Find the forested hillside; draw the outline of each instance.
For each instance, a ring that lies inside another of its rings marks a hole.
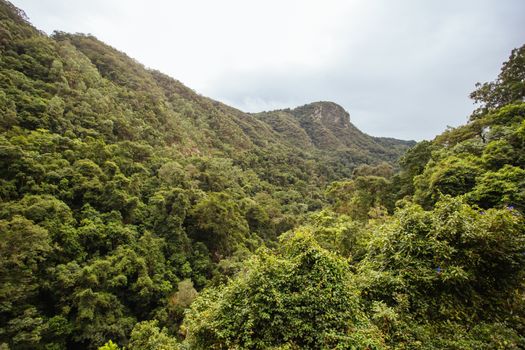
[[[249,114],[200,95],[170,77],[146,67],[91,36],[56,32],[50,37],[31,26],[23,12],[4,0],[0,4],[0,349],[457,349],[525,349],[525,224],[525,47],[514,50],[495,81],[479,85],[471,97],[479,104],[467,124],[420,143],[368,136],[351,124],[349,114],[333,102],[317,102],[291,109]]]

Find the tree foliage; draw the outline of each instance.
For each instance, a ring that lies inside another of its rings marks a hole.
[[[366,318],[361,310],[353,280],[345,260],[319,247],[309,235],[299,231],[294,235],[284,238],[280,251],[276,254],[263,251],[249,262],[246,270],[225,286],[217,289],[209,289],[194,302],[183,325],[189,347],[199,349],[227,349],[231,348],[258,349],[274,348],[286,346],[308,349],[329,348],[360,348],[379,349],[383,347],[381,336]]]
[[[347,112],[332,102],[317,102],[291,109],[249,114],[199,95],[174,79],[146,67],[90,35],[56,32],[49,37],[31,26],[23,12],[5,0],[0,0],[0,349],[169,349],[186,348],[317,349],[517,349],[525,347],[524,263],[525,157],[525,104],[523,100],[524,47],[514,50],[495,81],[478,86],[472,96],[480,105],[466,125],[448,129],[432,141],[422,141],[403,154],[414,142],[367,136],[352,125]]]

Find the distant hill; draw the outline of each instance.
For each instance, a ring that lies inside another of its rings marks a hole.
[[[308,104],[292,109],[287,109],[254,114],[256,117],[270,125],[272,129],[280,134],[283,140],[303,149],[313,149],[325,151],[349,151],[360,152],[372,159],[378,159],[388,161],[394,161],[408,147],[415,145],[415,141],[404,141],[395,139],[372,137],[362,132],[350,122],[350,114],[339,105],[333,102],[321,101]]]

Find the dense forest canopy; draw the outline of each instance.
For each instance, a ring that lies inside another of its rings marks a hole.
[[[0,349],[407,349],[525,349],[525,55],[525,46],[514,50],[495,81],[478,85],[471,96],[478,105],[466,125],[448,129],[431,141],[414,142],[368,136],[351,124],[349,114],[335,103],[322,101],[291,109],[248,114],[200,95],[162,73],[149,69],[90,35],[56,32],[49,37],[31,26],[23,12],[4,0],[0,4]]]

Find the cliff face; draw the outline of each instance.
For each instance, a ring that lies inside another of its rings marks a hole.
[[[332,102],[320,101],[322,102],[314,102],[294,109],[293,112],[297,117],[309,118],[317,122],[318,122],[332,131],[347,128],[354,126],[350,123],[350,115],[344,108],[337,104]]]

